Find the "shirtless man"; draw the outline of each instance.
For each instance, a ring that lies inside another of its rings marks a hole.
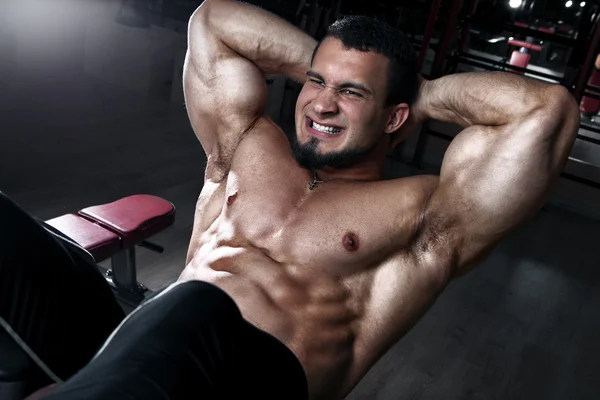
[[[189,46],[184,73],[185,96],[191,124],[208,157],[204,187],[199,199],[186,268],[179,280],[206,280],[223,289],[234,299],[246,319],[281,340],[297,357],[306,372],[311,398],[344,398],[382,355],[421,317],[451,279],[472,270],[504,237],[541,207],[566,163],[578,129],[579,117],[576,103],[565,88],[506,73],[462,73],[430,81],[418,79],[409,43],[397,33],[358,17],[335,25],[314,54],[317,42],[288,23],[260,9],[233,1],[207,0],[195,13],[190,21]],[[445,154],[440,176],[421,176],[383,181],[385,155],[418,124],[428,118],[464,126]],[[264,114],[267,92],[264,75],[282,74],[304,83],[295,110],[295,139],[291,146],[281,129]],[[419,82],[417,101],[412,102],[411,88]],[[370,50],[356,49],[362,40]]]
[[[204,187],[199,197],[186,266],[178,282],[125,318],[116,311],[108,312],[109,296],[104,280],[90,272],[82,285],[83,256],[63,249],[13,203],[0,194],[0,235],[0,284],[15,292],[8,307],[0,300],[0,315],[39,353],[48,366],[68,381],[48,399],[241,398],[228,392],[270,399],[339,399],[347,395],[377,360],[420,319],[451,279],[467,273],[494,249],[495,245],[542,206],[564,166],[575,139],[579,121],[578,106],[565,88],[506,73],[464,73],[427,81],[418,77],[411,46],[399,32],[366,18],[350,18],[334,24],[321,44],[269,12],[241,3],[223,0],[208,0],[194,13],[189,25],[189,47],[184,70],[185,97],[192,126],[208,157]],[[383,180],[385,155],[420,123],[429,118],[464,126],[447,150],[440,175]],[[291,145],[280,128],[264,114],[267,92],[265,75],[284,74],[304,84],[297,101],[295,137]],[[39,291],[52,292],[53,280],[64,287],[84,287],[88,297],[84,314],[72,307],[74,302],[55,293],[49,303]],[[35,324],[64,327],[53,337],[41,337]],[[72,338],[84,337],[88,346],[73,350]],[[82,368],[112,330],[111,336],[89,364]],[[24,261],[17,248],[35,248]],[[28,293],[38,293],[38,303],[21,298]]]

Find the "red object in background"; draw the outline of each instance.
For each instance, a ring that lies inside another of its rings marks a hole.
[[[559,24],[556,29],[558,33],[564,34],[568,34],[572,29],[573,28],[569,25],[563,24]]]
[[[540,52],[543,50],[543,46],[519,40],[509,40],[509,45],[516,46],[522,48],[527,48],[527,49],[535,51]]]
[[[511,57],[509,61],[509,65],[516,66],[522,68],[527,68],[531,57],[530,51],[534,51],[541,52],[544,48],[541,46],[536,44],[518,40],[509,40],[509,45],[516,46],[520,48],[512,52]],[[508,71],[522,74],[523,72],[508,68]],[[522,51],[522,49],[526,49],[529,51]]]
[[[583,115],[588,116],[592,116],[597,114],[600,110],[600,100],[585,96],[583,96],[580,105],[580,111]],[[591,85],[600,87],[600,69],[598,68],[600,65],[600,54],[596,57],[596,61],[588,82],[588,85]],[[600,91],[589,89],[590,92],[600,95]]]
[[[525,68],[527,67],[530,59],[530,54],[521,52],[519,50],[515,50],[514,52],[513,50],[509,63],[510,65]],[[509,71],[514,72],[521,73],[520,71],[512,70],[514,69],[509,69]]]
[[[551,28],[539,27],[538,29],[539,31],[551,34],[554,34],[555,32],[555,30]]]
[[[538,27],[536,28],[532,28],[532,29],[551,34],[553,34],[555,33],[555,29],[554,28],[542,27]],[[527,23],[517,21],[512,24],[514,25],[523,28],[530,28],[530,25]]]

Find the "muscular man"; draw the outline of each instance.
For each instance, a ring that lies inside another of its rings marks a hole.
[[[366,18],[349,18],[334,24],[320,45],[296,28],[257,8],[230,1],[208,0],[198,9],[191,20],[184,76],[185,97],[192,126],[208,157],[204,188],[199,198],[187,265],[179,280],[204,280],[224,289],[236,302],[245,318],[282,341],[302,363],[313,398],[340,398],[347,394],[373,365],[426,311],[450,280],[473,269],[498,242],[541,207],[566,162],[578,129],[577,105],[565,88],[506,73],[461,73],[426,82],[418,78],[410,43],[399,32]],[[464,126],[445,153],[440,176],[421,176],[383,181],[385,155],[410,132],[411,126],[428,118]],[[295,134],[291,146],[281,129],[263,113],[268,94],[264,75],[283,74],[303,83],[295,109]]]
[[[247,4],[222,0],[208,0],[194,13],[189,25],[189,47],[184,70],[185,98],[192,126],[207,155],[205,182],[198,204],[186,265],[178,283],[127,317],[90,364],[48,398],[181,398],[182,388],[203,387],[205,398],[221,398],[239,382],[250,398],[254,393],[263,398],[305,398],[306,386],[310,399],[339,399],[347,395],[377,360],[414,325],[451,280],[469,271],[493,250],[496,244],[542,206],[564,166],[576,136],[579,119],[577,105],[565,88],[506,73],[463,73],[428,81],[418,77],[411,45],[400,32],[368,18],[352,17],[336,22],[320,43],[276,16]],[[384,181],[385,155],[420,123],[429,118],[464,126],[447,150],[439,176],[420,176]],[[285,75],[304,83],[295,110],[296,129],[291,145],[283,132],[264,112],[267,99],[266,75]],[[202,314],[212,322],[207,324],[197,322]],[[266,389],[277,385],[284,393]]]

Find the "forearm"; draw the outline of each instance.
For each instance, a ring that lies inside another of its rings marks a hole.
[[[312,53],[317,43],[312,37],[283,19],[267,11],[251,5],[235,1],[221,0],[207,0],[198,10],[194,18],[200,18],[217,38],[233,51],[254,63],[267,75],[285,75],[303,83],[310,65]]]
[[[475,125],[490,126],[500,126],[525,119],[546,106],[551,104],[556,91],[553,85],[513,74],[501,72],[478,72],[448,75],[432,81],[424,81],[417,104],[423,119],[432,119],[440,121],[454,123],[464,127]]]

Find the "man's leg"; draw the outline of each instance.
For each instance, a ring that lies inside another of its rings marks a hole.
[[[0,316],[46,365],[55,374],[61,379],[68,379],[90,360],[113,330],[124,319],[124,314],[94,262],[75,246],[51,233],[7,196],[0,191]],[[31,390],[53,382],[40,370],[35,368]]]
[[[43,399],[47,400],[95,399],[145,399],[210,399],[247,398],[305,400],[308,394],[306,379],[301,365],[292,352],[279,341],[245,321],[233,300],[222,290],[206,282],[191,281],[172,286],[139,307],[123,321],[91,363],[64,384]]]

